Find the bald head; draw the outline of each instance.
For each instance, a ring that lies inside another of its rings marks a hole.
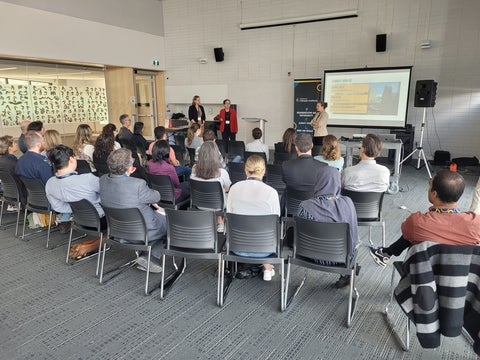
[[[29,119],[24,119],[24,120],[20,122],[20,127],[23,134],[26,134],[28,127],[31,122]]]

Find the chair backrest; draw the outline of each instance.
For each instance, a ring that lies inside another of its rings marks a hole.
[[[305,200],[310,199],[314,197],[314,191],[301,191],[288,187],[286,189],[286,210],[285,214],[288,216],[292,216],[297,215],[300,203]]]
[[[280,230],[279,217],[276,215],[243,215],[228,213],[226,215],[226,227],[227,231],[226,240],[227,254],[239,252],[245,252],[272,253],[280,255]]]
[[[156,175],[147,173],[148,182],[151,188],[158,191],[160,194],[160,202],[175,205],[175,200],[174,186],[172,181],[168,175]]]
[[[218,181],[207,181],[195,180],[190,178],[191,207],[194,208],[205,210],[205,209],[219,211],[223,211],[225,206],[224,201],[224,192],[221,183]]]
[[[285,191],[286,185],[283,180],[282,166],[277,164],[267,164],[266,175],[267,180],[267,184],[271,186],[275,189],[276,189],[279,194],[281,194]]]
[[[89,200],[84,199],[77,201],[73,202],[69,202],[73,215],[73,222],[78,225],[83,227],[90,228],[96,228],[99,232],[101,227],[100,222],[101,222],[100,217],[97,210],[93,204]]]
[[[349,268],[351,268],[351,261],[350,257],[351,251],[349,227],[349,223],[327,223],[304,219],[294,215],[294,220],[295,224],[294,229],[293,258],[318,259],[327,264],[329,262],[344,263]]]
[[[190,165],[193,166],[195,163],[196,148],[187,147],[187,149],[189,156]]]
[[[297,158],[297,154],[292,153],[280,152],[275,152],[274,155],[274,163],[277,164],[281,164],[285,161]]]
[[[245,150],[245,143],[242,141],[230,141],[229,144],[229,153],[228,151],[229,158],[232,158],[238,155],[242,157],[243,160],[243,158]]]
[[[210,250],[217,253],[221,250],[218,247],[216,223],[216,217],[214,211],[189,211],[183,210],[165,209],[167,225],[167,249],[175,248],[201,250]]]
[[[348,190],[342,190],[342,194],[351,198],[354,204],[357,215],[357,219],[359,222],[364,221],[381,221],[382,216],[381,214],[384,196],[385,193],[381,192],[360,192]]]
[[[312,156],[316,156],[320,154],[322,147],[322,145],[314,145],[311,151]]]
[[[3,197],[8,200],[19,202],[20,192],[17,183],[14,178],[12,174],[8,171],[0,170],[0,179],[3,186]]]
[[[94,155],[93,157],[93,161],[96,171],[97,169],[98,176],[101,176],[109,173],[109,169],[106,160],[106,158],[99,158]]]
[[[184,163],[184,145],[183,147],[180,145],[170,145],[174,150],[176,159],[183,165]]]
[[[83,174],[90,173],[92,172],[89,164],[87,160],[85,160],[77,159],[77,165],[76,170],[78,174]]]
[[[185,134],[182,132],[179,131],[174,133],[175,144],[181,146],[182,148],[185,147]]]
[[[113,238],[118,240],[121,239],[128,241],[136,241],[148,243],[148,239],[146,226],[144,218],[142,214],[138,208],[129,208],[121,209],[102,206],[104,210],[108,226],[108,237]]]
[[[248,158],[253,155],[257,155],[263,158],[265,162],[265,164],[267,164],[267,160],[265,152],[257,152],[245,151],[244,154],[244,159],[245,163]]]
[[[225,158],[226,153],[225,152],[225,146],[228,146],[228,141],[225,145],[225,143],[223,139],[216,139],[215,141],[223,157]]]
[[[42,213],[49,213],[51,210],[51,206],[46,196],[45,187],[44,183],[39,179],[30,179],[21,177],[22,182],[24,183],[27,190],[27,208],[32,211]]]
[[[245,168],[245,164],[244,163],[240,163],[230,162],[228,165],[228,169],[231,182],[234,184],[237,182],[241,181],[246,180]]]

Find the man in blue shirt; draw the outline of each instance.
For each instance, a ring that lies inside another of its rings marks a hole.
[[[28,150],[25,154],[18,159],[15,171],[18,176],[30,179],[40,179],[45,185],[49,178],[53,176],[52,168],[48,160],[45,156],[41,155],[41,151],[43,150],[43,137],[40,132],[32,131],[28,131],[25,136],[25,144]]]

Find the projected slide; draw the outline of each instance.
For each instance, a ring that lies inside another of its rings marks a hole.
[[[407,113],[411,67],[404,67],[400,68],[357,69],[334,71],[326,71],[324,78],[324,101],[328,103],[329,125],[356,127],[380,127],[384,128],[395,127],[404,127]]]

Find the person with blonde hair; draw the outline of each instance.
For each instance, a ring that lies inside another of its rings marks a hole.
[[[344,158],[342,157],[338,140],[334,135],[326,135],[323,139],[323,143],[322,148],[319,155],[315,156],[314,159],[318,160],[338,169],[341,173],[344,165]]]
[[[197,123],[203,126],[205,122],[206,118],[206,116],[204,108],[200,103],[200,96],[196,95],[195,95],[192,100],[192,104],[190,106],[188,110],[189,120],[190,120],[190,124],[195,123]]]
[[[214,141],[205,141],[199,150],[198,159],[192,170],[191,179],[202,181],[216,181],[220,182],[224,191],[224,199],[226,199],[226,195],[225,193],[229,191],[231,185],[231,181],[228,173],[222,166],[218,155],[219,151],[218,147]],[[217,231],[223,233],[224,231],[224,220],[222,216],[217,216]]]
[[[51,129],[45,131],[44,136],[44,150],[45,154],[56,146],[62,144],[62,141],[60,133],[57,130]]]
[[[75,137],[72,148],[73,148],[75,156],[79,159],[90,161],[93,161],[93,157],[94,147],[92,139],[92,131],[91,127],[87,124],[80,124],[77,128]]]
[[[275,215],[280,216],[280,203],[278,194],[276,190],[262,181],[266,171],[266,165],[263,157],[256,155],[252,155],[246,160],[245,167],[245,172],[247,179],[236,183],[231,187],[227,201],[227,212],[242,215]],[[275,273],[273,265],[267,263],[263,265],[264,269],[263,274],[263,280],[270,281]],[[266,253],[236,253],[240,256],[257,257],[267,257],[272,254]]]

